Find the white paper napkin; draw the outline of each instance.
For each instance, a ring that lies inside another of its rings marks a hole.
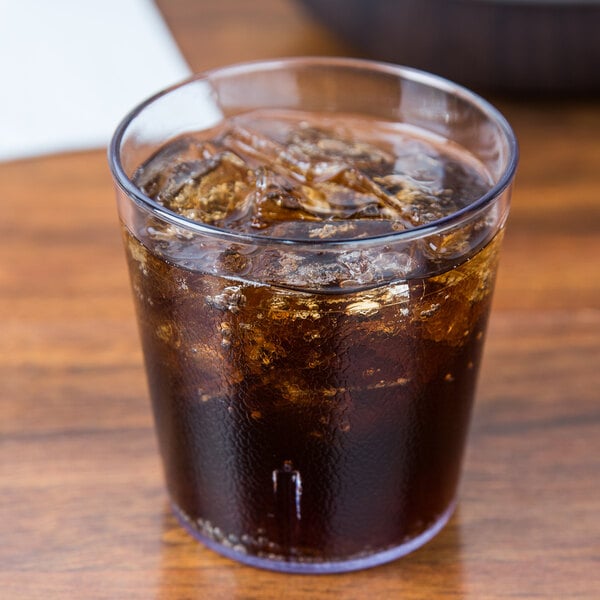
[[[8,160],[62,151],[98,148],[106,145],[118,121],[136,104],[155,92],[188,76],[190,72],[157,8],[151,0],[0,0],[0,160]]]

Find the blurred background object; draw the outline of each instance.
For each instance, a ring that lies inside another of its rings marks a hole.
[[[101,147],[106,144],[117,123],[132,106],[154,92],[189,75],[190,71],[153,0],[93,0],[82,2],[78,0],[54,0],[48,3],[35,0],[0,3],[0,67],[3,88],[0,97],[0,160],[12,160],[56,152],[81,150]]]
[[[300,0],[319,20],[372,58],[411,66],[431,71],[475,88],[496,91],[588,93],[600,91],[600,0]]]

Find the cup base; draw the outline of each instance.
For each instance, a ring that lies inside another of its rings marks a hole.
[[[424,545],[439,533],[450,519],[456,507],[455,499],[440,516],[429,528],[417,536],[397,546],[378,552],[352,558],[320,562],[276,559],[252,555],[246,553],[221,544],[194,529],[187,517],[175,503],[171,503],[173,512],[184,529],[205,546],[221,555],[241,563],[257,568],[280,572],[300,574],[328,574],[348,572],[370,568],[393,561],[414,551]]]

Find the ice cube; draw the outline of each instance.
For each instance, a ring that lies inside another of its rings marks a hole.
[[[210,306],[226,312],[236,313],[246,304],[246,299],[240,286],[229,286],[224,288],[221,292],[212,296],[206,296],[206,303]]]
[[[381,148],[363,141],[355,140],[350,132],[339,127],[329,130],[305,124],[301,125],[290,133],[287,146],[289,156],[296,158],[310,159],[313,169],[311,178],[317,179],[325,173],[334,170],[337,166],[348,167],[359,169],[371,175],[379,173],[389,172],[394,161],[393,155]]]
[[[315,220],[314,214],[304,208],[309,204],[304,194],[304,189],[292,180],[292,174],[286,174],[278,173],[267,167],[262,167],[256,170],[255,190],[252,199],[251,207],[252,213],[251,224],[254,229],[263,229],[274,223],[282,222],[290,222],[306,220]]]
[[[375,146],[353,140],[349,133],[334,131],[326,131],[301,124],[297,127],[272,121],[265,123],[259,119],[248,123],[248,118],[238,118],[233,126],[221,139],[221,143],[229,150],[245,160],[248,167],[254,168],[256,189],[250,202],[252,211],[240,211],[226,224],[240,228],[244,228],[244,220],[250,219],[254,228],[263,229],[276,222],[299,220],[322,220],[334,218],[373,218],[402,220],[402,216],[384,187],[374,182],[372,177],[387,174],[394,164],[393,155]]]
[[[201,158],[201,152],[198,151],[198,142],[194,138],[188,137],[184,137],[167,144],[161,148],[141,166],[137,169],[132,178],[135,184],[145,193],[154,198],[161,190],[164,186],[166,177],[180,162]]]
[[[226,218],[246,200],[249,192],[255,186],[255,175],[244,160],[231,151],[221,148],[217,142],[201,142],[195,139],[183,138],[162,149],[141,167],[134,176],[134,181],[142,191],[170,210],[192,220],[218,225],[222,224]]]

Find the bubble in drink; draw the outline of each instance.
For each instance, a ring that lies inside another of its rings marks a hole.
[[[237,554],[293,564],[342,562],[412,544],[443,524],[452,511],[494,279],[500,237],[483,217],[409,244],[399,245],[389,236],[438,221],[470,205],[491,187],[489,174],[465,150],[413,128],[361,118],[263,111],[228,119],[208,134],[188,135],[168,144],[137,170],[134,180],[145,193],[171,212],[212,227],[241,234],[237,241],[194,235],[147,215],[124,231],[153,403],[169,490],[177,514],[199,538]],[[316,254],[310,244],[335,241]],[[274,238],[301,241],[296,244],[272,244]],[[372,240],[346,248],[342,240]]]

